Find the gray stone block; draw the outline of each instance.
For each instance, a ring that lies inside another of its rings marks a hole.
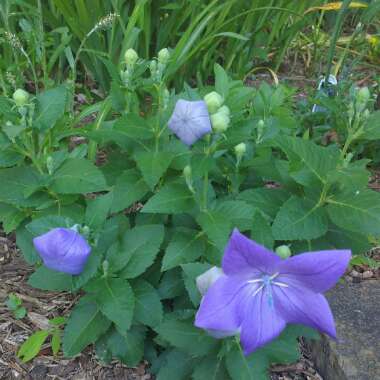
[[[328,299],[336,321],[338,340],[334,341],[324,335],[320,341],[307,342],[317,368],[325,380],[380,380],[380,280],[371,280],[353,283],[346,280],[340,283],[326,295]]]

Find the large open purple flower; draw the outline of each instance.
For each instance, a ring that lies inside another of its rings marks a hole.
[[[240,331],[240,337],[243,348],[246,355],[276,338],[288,323],[304,324],[327,334],[332,337],[336,337],[335,325],[331,311],[325,297],[321,294],[333,286],[344,273],[350,260],[351,254],[350,250],[333,250],[305,253],[283,260],[274,253],[246,237],[235,229],[226,248],[222,264],[223,274],[212,284],[203,298],[196,316],[195,326],[215,332],[222,331],[226,335],[231,335]]]
[[[62,272],[74,275],[80,274],[83,270],[85,264],[91,252],[91,247],[81,235],[73,229],[63,228],[56,228],[44,234],[33,239],[34,246],[41,257],[45,266],[51,269]]]
[[[206,103],[203,101],[189,101],[181,99],[176,102],[174,111],[168,123],[169,127],[182,142],[190,146],[204,135],[211,132],[212,130],[210,119]]]

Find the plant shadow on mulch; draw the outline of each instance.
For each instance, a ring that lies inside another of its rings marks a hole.
[[[73,359],[64,359],[60,353],[57,357],[53,357],[48,341],[43,347],[39,355],[29,363],[23,363],[16,357],[16,353],[20,346],[33,332],[47,327],[49,318],[66,315],[76,302],[76,296],[65,292],[50,292],[37,290],[27,284],[28,277],[33,272],[33,268],[26,263],[17,250],[13,236],[7,236],[0,231],[0,379],[9,380],[17,379],[30,380],[60,379],[83,380],[153,380],[154,376],[149,373],[149,367],[147,362],[142,362],[137,368],[129,368],[116,361],[107,366],[98,361],[92,348],[88,348],[80,355]],[[271,380],[322,380],[314,368],[312,363],[308,358],[308,351],[301,345],[303,356],[300,361],[291,365],[279,365],[272,368]],[[28,312],[26,317],[20,320],[15,319],[4,303],[10,292],[14,293],[21,299]]]

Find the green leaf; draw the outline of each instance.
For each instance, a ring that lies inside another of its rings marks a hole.
[[[225,367],[222,359],[217,356],[213,355],[204,357],[196,366],[192,374],[192,380],[229,380],[231,379],[228,374]]]
[[[328,200],[329,204],[327,208],[328,213],[333,223],[342,228],[350,231],[366,235],[371,234],[375,236],[380,236],[380,193],[370,190],[362,190],[354,193],[350,193],[336,196]]]
[[[2,224],[3,229],[5,233],[10,233],[14,231],[22,222],[26,217],[27,215],[22,211],[11,205],[3,203],[0,203],[0,221]]]
[[[38,262],[40,258],[37,252],[34,247],[33,242],[33,235],[25,226],[24,222],[16,231],[16,243],[17,247],[21,250],[23,257],[26,261],[28,263],[32,265]]]
[[[252,223],[252,219],[255,212],[255,208],[246,202],[241,200],[224,200],[219,202],[215,208],[215,210],[218,214],[228,215],[230,224],[242,231],[250,230]]]
[[[161,337],[175,347],[184,351],[194,356],[201,356],[206,354],[211,350],[215,348],[218,343],[215,339],[210,337],[202,330],[195,327],[192,322],[188,322],[171,319],[167,319],[162,322],[155,330]]]
[[[271,250],[273,249],[274,244],[274,240],[271,227],[266,219],[262,215],[259,211],[256,211],[254,215],[251,230],[251,236],[253,240]]]
[[[161,365],[159,371],[157,375],[157,380],[166,380],[170,379],[181,380],[187,380],[189,375],[190,375],[193,367],[193,360],[190,355],[186,355],[186,354],[180,351],[176,350],[172,350],[166,356],[164,361]]]
[[[328,228],[327,217],[325,210],[321,207],[317,207],[314,203],[309,200],[300,198],[293,196],[282,206],[276,217],[272,226],[272,230],[275,240],[308,240],[317,238],[325,234]]]
[[[54,357],[55,356],[57,355],[60,349],[61,345],[61,340],[62,340],[61,336],[61,332],[58,330],[53,333],[51,341],[51,346]]]
[[[27,311],[24,307],[20,307],[15,310],[14,311],[14,315],[16,319],[21,319],[25,317],[27,313]]]
[[[96,198],[91,200],[87,200],[87,205],[85,217],[85,222],[88,227],[95,229],[100,228],[104,223],[107,217],[110,210],[113,199],[113,193],[108,193],[106,194],[97,196]]]
[[[289,198],[290,194],[286,190],[275,188],[257,188],[243,191],[238,195],[237,199],[245,201],[259,210],[266,216],[267,216],[272,220],[274,219],[278,211],[285,201]]]
[[[118,179],[112,191],[113,195],[113,200],[111,210],[113,212],[118,212],[123,210],[129,207],[135,202],[140,200],[148,193],[149,189],[143,178],[141,178],[141,174],[136,171],[135,169],[131,169],[124,172]]]
[[[190,212],[196,208],[193,195],[185,185],[172,183],[164,186],[160,191],[148,200],[141,212],[148,213],[173,213],[173,214]]]
[[[174,155],[169,152],[139,152],[134,155],[138,168],[142,174],[145,181],[152,190],[159,180],[167,170],[172,160]]]
[[[162,300],[165,299],[169,299],[174,298],[182,294],[184,291],[182,275],[182,271],[178,268],[173,269],[168,271],[163,274],[158,290],[160,296]]]
[[[202,234],[197,231],[184,228],[178,228],[174,234],[166,250],[162,263],[162,272],[173,268],[181,264],[194,261],[201,256],[204,250],[204,243],[202,239]]]
[[[257,353],[247,358],[243,354],[241,351],[235,348],[229,351],[226,357],[226,366],[229,374],[233,380],[269,380],[267,368],[269,365],[267,357],[261,353]]]
[[[17,357],[24,363],[29,361],[39,354],[40,351],[43,344],[47,338],[50,332],[43,330],[36,332],[27,339],[22,345],[17,353]]]
[[[111,323],[107,318],[102,315],[98,306],[94,303],[89,301],[88,299],[82,298],[80,302],[75,306],[68,320],[64,331],[63,340],[63,351],[65,356],[71,357],[78,354],[88,345],[95,342],[105,331],[107,331]]]
[[[54,192],[64,194],[78,194],[102,191],[107,189],[106,181],[101,171],[89,161],[85,159],[73,158],[65,161],[65,162],[54,174],[51,188]]]
[[[198,223],[202,228],[202,229],[207,235],[211,241],[218,249],[223,250],[227,243],[229,237],[232,231],[232,227],[228,219],[226,219],[226,215],[222,213],[213,211],[206,211],[200,213],[196,219]]]
[[[110,269],[115,272],[124,269],[120,277],[128,278],[132,278],[136,277],[142,273],[154,262],[155,258],[158,253],[164,237],[164,228],[160,225],[145,225],[143,226],[138,226],[128,231],[124,234],[122,242],[120,246],[120,251],[114,251],[110,257],[108,257],[110,265]]]
[[[37,128],[45,130],[48,129],[53,128],[58,119],[62,117],[65,111],[66,104],[68,96],[68,92],[67,88],[63,85],[55,88],[44,92],[37,95],[37,116],[34,122],[34,124]]]
[[[134,318],[135,316],[136,321],[149,326],[154,327],[160,324],[162,320],[163,316],[163,309],[158,292],[156,290],[151,284],[143,280],[139,280],[133,284],[133,291],[135,295],[136,300]]]
[[[358,161],[354,163],[345,168],[339,168],[335,171],[329,173],[328,179],[329,183],[337,184],[345,191],[350,190],[354,191],[363,189],[367,187],[369,180],[370,176],[370,172],[363,167]]]
[[[133,316],[135,302],[135,298],[132,289],[126,280],[118,278],[102,278],[91,282],[85,287],[86,291],[92,293],[97,304],[102,313],[109,319],[116,324],[121,331],[126,332],[129,328],[131,324]]]
[[[345,229],[341,229],[335,225],[331,225],[326,235],[325,239],[331,243],[334,248],[341,249],[345,249],[350,248],[353,254],[362,254],[369,251],[372,246],[367,236],[351,231]]]
[[[41,266],[29,277],[28,284],[38,289],[54,291],[70,291],[72,288],[72,276],[68,274],[60,272],[54,271],[45,267],[46,266]]]
[[[26,199],[38,189],[39,189],[43,180],[37,171],[32,167],[22,166],[4,169],[0,169],[0,181],[1,185],[0,190],[0,202],[10,203],[18,207],[20,207],[28,205],[28,200]]]
[[[51,215],[36,219],[26,225],[26,229],[31,233],[33,237],[39,236],[44,234],[55,228],[60,228],[58,227],[67,228],[71,227],[75,223],[71,219],[60,216]]]
[[[371,114],[366,120],[363,127],[363,133],[359,135],[359,139],[373,140],[377,140],[380,139],[380,112],[379,110],[372,113]]]
[[[74,291],[78,290],[86,284],[87,284],[90,279],[94,277],[98,273],[98,269],[103,259],[103,254],[99,247],[93,248],[89,257],[81,274],[72,277],[72,287]]]
[[[225,71],[220,65],[216,63],[214,66],[215,80],[215,88],[217,93],[218,93],[225,99],[227,98],[229,91],[229,79]]]
[[[203,273],[210,269],[211,265],[207,263],[201,263],[192,263],[180,265],[183,271],[183,276],[185,287],[188,293],[190,299],[194,306],[197,307],[199,306],[201,299],[201,295],[196,285],[196,278]]]
[[[338,164],[339,154],[338,150],[333,150],[329,148],[319,146],[311,141],[299,138],[289,137],[281,135],[277,142],[280,147],[287,155],[292,165],[292,175],[295,180],[304,185],[310,184],[315,180],[326,184],[328,174],[331,170],[335,170]]]
[[[21,162],[24,158],[24,156],[19,153],[14,151],[10,148],[11,149],[2,149],[0,145],[0,167],[11,167]],[[13,124],[12,127],[14,127]]]
[[[127,137],[135,140],[148,140],[153,138],[154,136],[152,129],[145,119],[137,115],[132,113],[128,113],[116,121],[114,128],[116,131],[120,132]]]
[[[143,359],[144,349],[145,329],[140,326],[134,326],[124,334],[120,334],[117,330],[113,330],[109,336],[107,340],[107,345],[109,349],[112,353],[114,357],[118,358],[121,362],[130,367],[135,367]]]

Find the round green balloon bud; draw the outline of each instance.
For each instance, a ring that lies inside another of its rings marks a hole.
[[[224,105],[218,110],[218,113],[221,113],[229,117],[230,117],[230,110],[228,106]]]
[[[283,259],[285,259],[291,256],[291,251],[289,247],[290,246],[284,245],[280,245],[282,246],[278,246],[275,251],[276,254]]]
[[[162,49],[161,49],[158,54],[158,62],[164,65],[166,65],[169,61],[170,57],[170,53],[168,49],[166,48]]]
[[[214,91],[205,96],[204,99],[208,108],[208,110],[210,113],[211,114],[216,113],[222,105],[224,101],[221,95]]]
[[[211,117],[210,117],[213,130],[216,132],[221,133],[225,132],[228,129],[230,120],[229,117],[222,113],[217,112],[217,113],[211,115]]]
[[[29,98],[29,93],[22,89],[17,89],[13,94],[13,98],[17,106],[20,107],[24,106],[28,102]]]
[[[234,147],[235,153],[238,157],[242,157],[245,154],[246,150],[246,145],[245,143],[241,143],[239,144]]]
[[[124,57],[125,61],[127,65],[132,66],[136,63],[138,59],[138,55],[136,51],[134,49],[130,48],[126,50]]]

